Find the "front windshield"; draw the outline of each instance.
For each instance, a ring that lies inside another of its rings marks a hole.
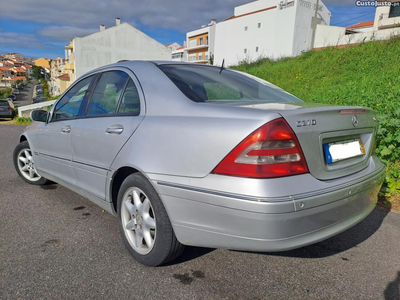
[[[218,67],[207,66],[203,65],[178,64],[176,65],[159,65],[159,67],[177,86],[188,98],[196,102],[239,102],[284,103],[302,102],[301,100],[268,82],[254,76],[241,72],[229,69],[222,69]]]

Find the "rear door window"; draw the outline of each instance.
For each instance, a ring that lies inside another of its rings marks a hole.
[[[138,92],[136,87],[132,80],[133,79],[130,79],[127,85],[123,95],[121,101],[118,112],[118,114],[122,114],[139,115],[140,113],[140,100]]]
[[[91,98],[87,112],[87,116],[116,114],[118,105],[122,93],[129,78],[129,75],[124,72],[120,71],[109,71],[102,74],[100,79],[98,82]]]

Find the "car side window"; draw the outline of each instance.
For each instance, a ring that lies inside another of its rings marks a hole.
[[[140,100],[138,92],[136,87],[132,80],[133,79],[130,79],[127,85],[121,100],[121,102],[118,110],[118,114],[122,114],[139,115],[140,113]]]
[[[102,74],[100,79],[94,91],[90,101],[87,113],[88,116],[99,115],[115,114],[117,109],[118,104],[122,93],[128,79],[129,79],[129,75],[124,72],[120,71],[109,71]]]
[[[91,83],[95,76],[95,74],[86,78],[79,82],[70,89],[57,104],[54,110],[53,116],[53,120],[63,120],[72,119],[79,115],[80,108],[82,103],[85,98],[86,100],[88,96],[89,87]]]

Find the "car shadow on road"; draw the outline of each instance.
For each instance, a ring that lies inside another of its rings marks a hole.
[[[397,276],[397,278],[393,281],[389,283],[385,289],[384,294],[385,300],[400,299],[400,271],[398,271]]]
[[[208,248],[198,247],[186,246],[186,247],[182,254],[176,259],[167,263],[163,266],[168,266],[177,265],[185,262],[190,261],[207,254],[215,250],[214,248]]]
[[[52,190],[57,189],[58,185],[59,186],[58,184],[53,182],[50,182],[44,185],[41,185],[40,188],[44,190]]]

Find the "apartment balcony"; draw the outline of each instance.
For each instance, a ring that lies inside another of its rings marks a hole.
[[[192,45],[189,43],[188,47],[184,50],[188,51],[200,49],[204,48],[208,48],[209,46],[209,44],[208,43],[204,43],[202,44],[198,43],[194,45]]]
[[[399,27],[400,23],[400,16],[394,17],[390,17],[390,15],[388,14],[381,14],[379,17],[378,23],[377,28],[378,26],[378,30],[391,28],[395,28]]]
[[[208,63],[209,61],[209,57],[207,56],[203,57],[205,56],[201,56],[197,57],[189,57],[189,62],[198,63]]]

